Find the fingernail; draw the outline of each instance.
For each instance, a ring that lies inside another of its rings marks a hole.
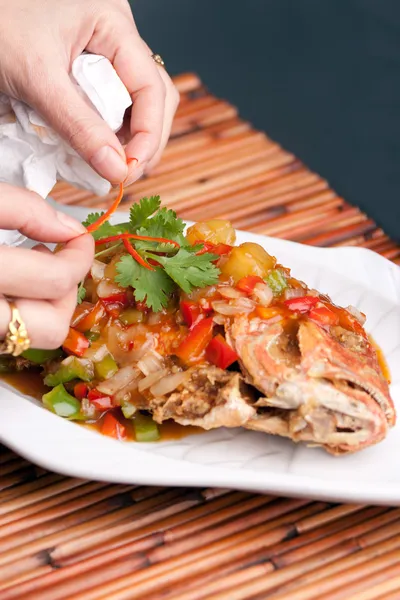
[[[104,146],[97,151],[92,157],[90,161],[94,169],[100,173],[99,174],[112,183],[120,183],[126,178],[128,170],[127,164],[121,156],[111,146]]]
[[[86,232],[86,229],[80,222],[66,214],[62,212],[57,211],[57,217],[60,222],[66,227],[70,229],[75,233],[81,234]]]
[[[124,185],[127,186],[133,183],[143,176],[144,172],[145,164],[141,164],[139,167],[139,163],[137,159],[128,159],[129,169],[127,176],[124,182]]]

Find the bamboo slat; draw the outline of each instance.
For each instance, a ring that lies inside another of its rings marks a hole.
[[[400,600],[400,509],[353,505],[334,505],[324,502],[279,498],[215,489],[189,489],[124,486],[74,479],[43,471],[0,446],[0,600],[236,600]],[[239,228],[319,246],[363,246],[400,264],[400,248],[371,219],[337,195],[322,178],[306,168],[299,160],[239,117],[235,108],[209,93],[195,74],[185,74],[175,78],[182,97],[172,136],[161,163],[151,174],[125,190],[122,211],[143,195],[161,193],[163,203],[172,207],[184,218],[195,220],[211,215],[230,219]],[[55,188],[53,198],[69,205],[105,207],[115,195],[115,190],[102,199],[61,182]]]

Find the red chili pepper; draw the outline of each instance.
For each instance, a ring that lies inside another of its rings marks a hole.
[[[179,243],[173,240],[168,239],[160,237],[142,236],[134,234],[123,233],[113,236],[106,237],[100,239],[95,242],[96,245],[100,245],[111,242],[116,241],[122,241],[125,248],[128,252],[140,265],[149,270],[154,270],[147,261],[144,260],[134,247],[133,248],[129,242],[129,239],[133,239],[138,240],[172,244],[176,247],[180,247]]]
[[[128,253],[142,266],[148,270],[153,271],[155,270],[152,266],[148,264],[132,246],[129,242],[127,238],[126,238],[124,239],[123,240],[123,244]]]
[[[257,283],[265,283],[263,279],[259,276],[249,275],[250,276],[246,276],[239,280],[237,284],[236,283],[236,288],[240,291],[244,292],[248,294],[252,294]]]
[[[196,361],[202,354],[208,345],[212,338],[213,326],[213,318],[209,317],[201,320],[191,329],[187,336],[180,344],[175,352],[175,353],[184,363],[191,363]]]
[[[229,346],[221,334],[216,335],[208,345],[206,349],[206,356],[207,360],[221,369],[225,369],[238,360],[238,356],[234,350]]]
[[[74,395],[78,400],[82,400],[82,399],[87,397],[89,390],[88,386],[83,382],[79,382],[74,386],[74,390],[73,391]]]
[[[93,223],[87,227],[87,231],[91,233],[97,230],[102,224],[108,220],[118,207],[122,199],[123,195],[123,186],[122,182],[119,186],[119,192],[115,200],[109,209]]]
[[[180,307],[184,320],[188,327],[192,328],[195,323],[204,315],[203,311],[199,304],[195,302],[184,300],[180,302]]]
[[[125,440],[127,437],[127,432],[125,426],[120,423],[111,413],[107,413],[104,418],[101,429],[101,433],[110,437],[120,440]]]
[[[79,357],[82,357],[87,348],[90,346],[89,340],[80,332],[74,329],[70,328],[69,333],[67,337],[62,346],[65,351],[70,354],[73,354]]]
[[[303,296],[299,297],[290,299],[284,301],[285,306],[291,310],[299,313],[304,314],[310,311],[318,302],[320,298],[313,296]]]
[[[222,256],[222,255],[230,253],[232,249],[232,246],[225,244],[220,243],[218,244],[214,244],[210,242],[198,241],[194,245],[202,244],[203,248],[196,252],[196,255],[200,255],[204,254],[208,252]]]
[[[319,306],[321,307],[316,307],[311,310],[308,315],[311,320],[315,321],[320,324],[325,325],[335,325],[339,323],[339,315],[334,312],[325,306]]]

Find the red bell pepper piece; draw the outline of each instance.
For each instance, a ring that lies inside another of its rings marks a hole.
[[[107,413],[104,418],[101,429],[101,433],[110,437],[120,440],[124,440],[127,438],[127,434],[126,427],[117,420],[112,413]]]
[[[180,307],[184,320],[188,327],[192,328],[201,317],[204,316],[201,306],[197,303],[192,301],[182,300],[180,303]]]
[[[125,306],[128,302],[128,296],[126,291],[122,291],[124,292],[119,292],[110,296],[101,298],[101,302],[105,305],[110,304],[120,304],[121,306]]]
[[[239,291],[245,292],[247,294],[252,294],[257,283],[265,283],[263,279],[258,276],[250,275],[244,277],[237,282],[236,287]]]
[[[206,349],[206,356],[207,360],[221,369],[225,369],[238,360],[238,356],[234,350],[229,346],[221,334],[217,334],[211,341],[208,345]]]
[[[89,390],[88,386],[83,382],[78,382],[74,387],[74,395],[78,400],[82,400],[82,399],[87,397]]]
[[[79,357],[82,357],[87,348],[90,346],[90,341],[80,332],[70,327],[69,333],[62,347],[63,347],[64,351],[70,354],[73,354]]]
[[[128,306],[129,300],[127,292],[123,292],[117,293],[107,297],[101,298],[101,302],[105,309],[108,314],[114,318],[118,318],[121,311],[124,307]]]
[[[108,410],[113,408],[112,399],[108,396],[106,396],[102,393],[95,389],[91,389],[88,394],[88,400],[94,405],[97,410],[102,411]]]
[[[299,297],[290,299],[284,301],[284,305],[291,310],[299,313],[304,314],[310,311],[318,302],[320,298],[313,296],[303,296]]]
[[[309,318],[318,323],[322,325],[335,325],[339,323],[339,315],[334,312],[325,306],[319,306],[321,307],[316,307],[312,309],[309,313]]]
[[[84,332],[88,331],[98,323],[105,314],[105,309],[102,303],[99,300],[93,307],[91,311],[85,315],[75,324],[74,323],[74,328],[84,333]]]
[[[213,318],[209,317],[200,320],[190,331],[184,340],[180,344],[174,354],[179,357],[184,362],[189,364],[194,362],[200,357],[207,347],[212,338],[213,326]]]

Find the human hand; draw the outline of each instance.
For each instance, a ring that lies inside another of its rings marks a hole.
[[[67,337],[70,321],[77,302],[77,285],[89,271],[93,260],[94,246],[92,237],[81,224],[65,214],[56,211],[35,193],[5,184],[0,183],[0,228],[12,230],[16,229],[31,239],[42,242],[64,243],[63,249],[54,254],[42,244],[33,249],[17,247],[0,246],[0,339],[4,339],[7,333],[10,319],[10,306],[3,296],[8,296],[14,299],[26,326],[33,348],[50,349],[59,347]]]
[[[0,0],[0,91],[25,102],[33,108],[102,176],[113,184],[122,182],[131,183],[157,163],[169,137],[172,122],[179,100],[179,94],[165,70],[153,61],[150,50],[138,33],[127,0],[34,0]],[[133,102],[128,135],[123,131],[125,147],[99,115],[80,95],[69,77],[72,63],[84,50],[106,56],[111,62],[131,95]],[[127,158],[138,159],[127,166]]]

